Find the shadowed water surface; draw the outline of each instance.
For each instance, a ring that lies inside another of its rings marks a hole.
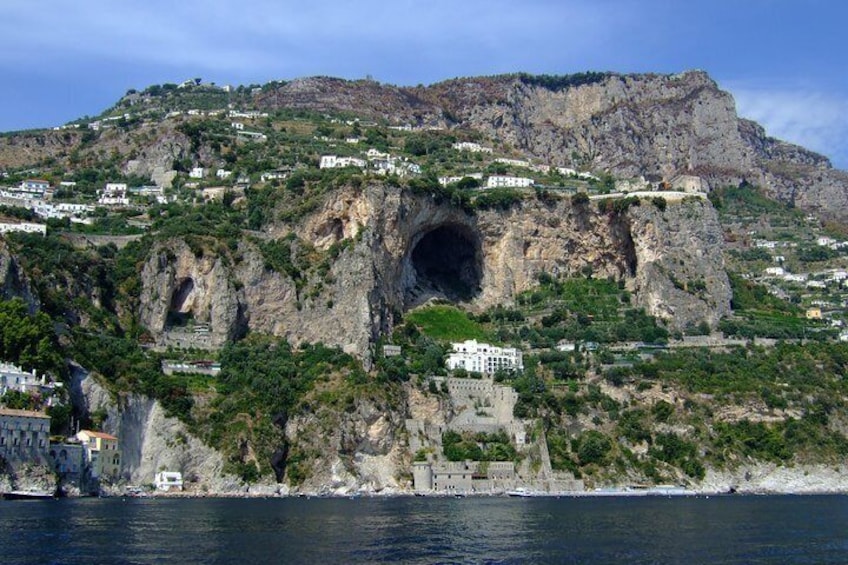
[[[0,563],[575,563],[848,563],[848,496],[781,497],[641,498],[544,498],[522,499],[493,498],[283,499],[92,499],[28,502],[0,501]]]

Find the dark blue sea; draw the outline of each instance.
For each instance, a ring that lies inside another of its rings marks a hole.
[[[96,564],[149,563],[621,563],[749,564],[766,563],[848,563],[848,496],[723,496],[719,497],[558,498],[437,498],[283,499],[89,499],[46,501],[0,501],[0,564],[38,563]]]

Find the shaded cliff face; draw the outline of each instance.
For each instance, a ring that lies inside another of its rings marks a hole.
[[[370,346],[379,335],[389,332],[402,312],[433,298],[446,299],[479,311],[496,304],[511,304],[516,294],[536,286],[538,274],[609,277],[622,281],[635,293],[636,303],[666,321],[671,329],[684,329],[705,321],[711,325],[729,311],[730,289],[721,254],[722,235],[715,213],[708,201],[694,198],[668,204],[663,212],[648,201],[622,212],[600,213],[595,203],[573,205],[566,198],[543,202],[531,197],[507,211],[482,211],[472,215],[431,198],[380,185],[345,190],[329,196],[324,206],[294,228],[298,238],[319,250],[342,246],[321,279],[298,283],[285,274],[267,270],[259,247],[244,241],[240,247],[240,261],[226,261],[207,252],[198,259],[182,241],[171,241],[155,249],[142,270],[142,322],[156,335],[168,329],[168,320],[189,312],[198,321],[210,324],[211,333],[223,340],[246,328],[285,337],[293,343],[321,341],[367,359]]]
[[[31,286],[29,281],[19,264],[8,248],[5,242],[0,237],[0,300],[8,300],[14,298],[20,298],[28,305],[30,312],[35,312],[39,307],[39,301]]]

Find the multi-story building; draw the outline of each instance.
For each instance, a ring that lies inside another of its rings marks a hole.
[[[121,455],[118,444],[118,438],[106,433],[87,430],[80,430],[75,437],[82,443],[85,454],[85,459],[90,471],[92,478],[117,477],[121,469]]]
[[[467,340],[460,343],[452,343],[452,351],[448,356],[446,364],[449,370],[463,369],[467,371],[485,374],[492,374],[499,370],[514,371],[523,369],[523,357],[521,351],[515,348],[498,347],[483,343],[479,343],[475,340]]]
[[[519,188],[532,186],[534,184],[534,180],[530,178],[499,175],[493,175],[487,178],[486,188]]]
[[[26,372],[21,368],[12,364],[0,362],[0,396],[11,390],[15,390],[20,392],[38,396],[49,406],[53,406],[57,398],[56,394],[62,387],[62,383],[50,382],[45,374],[38,378],[36,371]]]
[[[49,444],[50,422],[50,417],[43,413],[23,410],[0,408],[0,456],[7,460],[26,461],[42,461],[46,456]]]
[[[325,155],[321,157],[319,164],[319,168],[323,169],[328,168],[336,168],[351,167],[365,168],[367,164],[365,160],[353,157],[342,157],[334,155]]]
[[[98,204],[104,206],[129,206],[129,199],[127,195],[128,189],[127,184],[123,183],[106,183],[105,188],[97,192],[99,192]]]

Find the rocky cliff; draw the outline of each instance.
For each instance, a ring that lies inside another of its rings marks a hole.
[[[97,412],[104,414],[103,430],[118,437],[122,458],[123,481],[137,485],[147,485],[153,482],[155,474],[160,471],[178,471],[183,474],[188,489],[200,492],[225,493],[243,492],[245,487],[239,480],[224,473],[222,456],[188,431],[185,425],[176,419],[167,417],[162,407],[157,401],[140,395],[132,394],[116,398],[98,383],[95,376],[78,367],[72,374],[71,389],[73,400],[80,416],[85,418]]]
[[[31,312],[36,311],[39,305],[39,301],[30,284],[28,278],[16,259],[11,253],[4,241],[0,239],[0,300],[8,300],[12,298],[20,298],[25,301]]]
[[[848,212],[848,174],[834,169],[825,157],[767,136],[761,126],[738,117],[732,96],[723,90],[704,72],[692,71],[674,75],[598,73],[560,77],[517,75],[455,79],[427,87],[401,88],[368,81],[346,81],[321,77],[291,81],[256,95],[257,106],[270,109],[294,107],[322,110],[344,110],[397,123],[465,129],[480,132],[550,164],[606,172],[622,178],[643,177],[653,181],[670,180],[681,173],[701,176],[714,187],[746,181],[762,186],[778,199],[832,218],[845,219]]]
[[[594,203],[573,204],[566,198],[543,201],[530,197],[506,211],[480,211],[474,215],[451,205],[382,185],[373,185],[363,189],[349,189],[328,198],[325,205],[294,228],[299,240],[319,249],[342,244],[343,249],[328,265],[325,275],[314,274],[301,290],[288,274],[267,270],[258,244],[242,242],[238,261],[206,252],[199,256],[180,240],[165,242],[152,251],[142,270],[142,323],[158,337],[180,330],[167,324],[169,318],[189,314],[198,322],[208,324],[216,342],[225,340],[246,328],[281,336],[296,344],[303,341],[332,343],[367,360],[373,340],[392,328],[396,314],[433,298],[458,300],[479,311],[497,304],[510,304],[516,294],[535,286],[539,273],[568,276],[590,273],[623,281],[635,294],[637,303],[665,321],[671,329],[682,330],[704,322],[714,326],[729,310],[730,290],[721,255],[722,236],[714,210],[706,200],[695,198],[667,204],[663,210],[647,201],[621,212],[599,212]]]

